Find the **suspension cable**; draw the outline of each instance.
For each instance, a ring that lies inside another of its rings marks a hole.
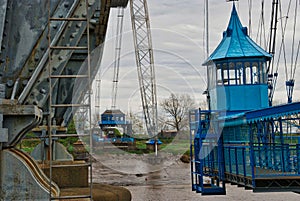
[[[291,0],[289,2],[287,14],[286,13],[284,25],[283,27],[283,20],[284,16],[282,16],[282,5],[280,0],[280,5],[279,7],[280,11],[280,15],[281,29],[282,35],[280,47],[278,57],[277,63],[276,70],[275,72],[277,73],[279,68],[279,64],[281,56],[282,51],[283,51],[284,63],[285,72],[286,76],[286,80],[288,80],[288,76],[287,61],[286,56],[285,39],[285,35],[287,26],[288,18],[290,10],[291,4]]]
[[[252,15],[252,0],[248,0],[249,12],[248,10],[249,20],[249,26],[248,24],[249,28],[249,36],[251,36],[252,28],[251,24],[252,26],[252,19],[251,21]]]
[[[278,75],[279,65],[280,60],[282,52],[283,51],[284,62],[284,66],[285,70],[286,80],[288,80],[287,60],[286,58],[285,39],[285,35],[287,26],[287,22],[290,11],[291,5],[291,0],[290,0],[288,6],[287,14],[284,16],[282,15],[283,11],[282,10],[282,5],[280,0],[279,2],[280,4],[279,9],[280,17],[279,19],[281,23],[281,29],[282,35],[281,42],[278,55],[278,59],[276,64],[275,75]],[[275,77],[272,84],[272,88],[275,89],[276,88],[277,80],[277,76],[275,76]],[[270,99],[273,100],[274,90],[270,93]],[[274,70],[275,69],[272,69],[272,75]],[[285,20],[283,23],[283,19],[285,18]],[[274,58],[273,59],[274,61]]]
[[[261,3],[261,13],[258,25],[258,29],[256,37],[256,40],[254,41],[259,41],[259,45],[264,47],[265,50],[267,47],[266,40],[267,42],[266,38],[265,25],[264,10],[265,4],[264,5],[264,0],[262,0]]]
[[[297,50],[297,54],[296,55],[294,67],[293,71],[293,75],[292,79],[294,80],[294,78],[296,70],[298,59],[300,47],[300,41],[299,39]]]
[[[124,12],[124,8],[123,7],[119,7],[118,9],[117,20],[117,31],[115,47],[114,69],[112,93],[112,101],[111,105],[112,109],[117,107],[116,106],[117,94],[118,89],[119,75],[120,60],[121,52],[122,41],[123,27]]]
[[[206,16],[205,18],[206,14],[207,10],[206,12],[206,6],[207,0],[202,0],[204,1],[203,12],[203,23],[204,27],[202,35],[203,37],[202,39],[203,43],[202,41],[203,50],[205,50],[206,44],[207,43],[209,42],[207,41],[205,40],[207,32],[206,34]],[[204,60],[205,60],[209,57],[205,54],[204,53],[205,57],[204,55]],[[206,43],[205,42],[206,41]]]
[[[291,70],[290,68],[291,72],[291,79],[294,77],[293,72],[293,65],[294,53],[295,37],[296,32],[297,16],[298,2],[297,0],[295,1],[296,3],[295,7],[294,20],[293,33],[292,42],[292,46],[291,61]]]
[[[294,75],[296,71],[297,62],[298,58],[299,50],[299,46],[298,44],[298,49],[297,51],[295,60],[296,60],[294,68],[293,69],[294,61],[295,42],[297,20],[298,0],[295,0],[295,8],[293,26],[293,32],[291,48],[291,59],[290,64],[291,62],[290,71],[289,73],[286,66],[286,90],[288,99],[288,103],[292,103],[294,85],[295,81],[294,79]]]
[[[272,5],[271,23],[270,28],[269,43],[269,47],[268,52],[273,55],[275,54],[275,48],[276,38],[277,24],[278,4],[279,0],[273,0]],[[273,74],[273,70],[274,60],[273,58],[269,63],[267,71],[268,74]]]

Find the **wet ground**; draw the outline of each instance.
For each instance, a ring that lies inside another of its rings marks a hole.
[[[292,192],[266,193],[254,193],[250,190],[245,190],[234,185],[226,184],[227,195],[223,196],[203,196],[192,191],[191,192],[190,173],[190,164],[182,163],[179,159],[179,157],[169,155],[161,156],[161,160],[157,162],[153,160],[153,156],[137,155],[132,154],[128,155],[121,154],[119,155],[111,155],[95,156],[97,162],[94,163],[93,170],[93,181],[98,183],[115,185],[124,187],[131,191],[133,201],[194,201],[198,200],[211,201],[300,201],[300,195]]]

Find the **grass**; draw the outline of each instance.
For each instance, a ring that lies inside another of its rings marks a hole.
[[[160,150],[165,153],[170,153],[176,155],[181,154],[185,154],[189,155],[189,140],[182,140],[170,138],[166,139],[159,139],[163,142],[160,146]],[[129,151],[123,150],[129,153],[138,154],[145,154],[152,153],[152,151],[147,150],[147,144],[146,146],[147,139],[144,139],[139,136],[141,138],[137,138],[135,142],[136,144],[136,149],[134,150],[127,150]],[[28,153],[31,153],[36,146],[41,142],[40,140],[35,138],[35,139],[23,139],[19,145],[19,149],[20,148]],[[77,141],[79,139],[76,137],[66,137],[68,138],[60,139],[59,142],[63,144],[71,154],[74,150],[73,143]],[[118,153],[122,151],[121,150],[116,150],[112,152]],[[96,149],[96,153],[101,151],[97,150]]]
[[[34,149],[41,141],[38,139],[25,139],[23,140],[19,143],[17,147],[22,150],[30,154]]]
[[[161,149],[165,152],[171,153],[175,155],[187,153],[185,152],[189,152],[189,142],[188,142],[185,140],[175,140],[177,141],[173,141],[168,144],[164,143],[163,145],[162,143]]]
[[[189,149],[189,140],[185,140],[163,139],[159,139],[163,142],[162,143],[160,146],[160,150],[163,152],[167,153],[171,153],[175,155],[181,154],[185,154],[189,155],[190,150]],[[136,142],[136,150],[132,150],[128,151],[129,153],[142,154],[147,153],[151,153],[151,151],[147,150],[146,145],[147,140],[141,139],[137,139]]]

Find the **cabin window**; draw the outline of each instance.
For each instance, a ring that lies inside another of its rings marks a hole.
[[[221,65],[218,65],[217,68],[217,85],[223,85],[223,76],[222,73],[223,75],[223,70],[220,68],[218,67]]]
[[[267,82],[267,78],[266,71],[267,71],[266,67],[266,63],[264,62],[260,62],[261,72],[261,83],[262,83],[266,84]]]
[[[216,87],[216,75],[217,77],[216,73],[217,74],[216,70],[216,66],[215,65],[211,65],[211,67],[210,65],[208,69],[209,79],[208,77],[209,81],[208,79],[209,84],[209,88],[211,89]]]
[[[227,65],[227,63],[223,63],[222,65],[223,77],[223,81],[224,85],[228,85],[229,77],[229,73]]]
[[[236,76],[236,72],[235,65],[232,61],[230,64],[229,62],[229,85],[234,85],[237,83]]]
[[[252,63],[253,77],[253,84],[259,84],[260,82],[260,70],[258,66],[257,67],[257,63]]]
[[[244,78],[245,82],[243,83],[248,84],[253,84],[252,69],[252,68],[249,62],[245,62],[244,65],[244,67],[245,71],[244,69],[245,74]]]
[[[244,70],[243,66],[241,62],[237,62],[236,64],[237,80],[237,84],[240,85],[244,84]]]
[[[231,62],[229,63],[225,63],[217,64],[215,68],[215,66],[211,66],[209,69],[209,78],[210,88],[214,88],[215,84],[220,85],[234,85],[257,84],[264,84],[267,82],[266,71],[266,63],[264,62]]]

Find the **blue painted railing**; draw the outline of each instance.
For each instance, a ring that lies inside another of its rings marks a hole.
[[[300,144],[296,145],[291,145],[287,144],[279,145],[260,146],[256,145],[251,146],[249,145],[224,145],[225,172],[239,176],[252,177],[252,179],[259,178],[273,177],[284,176],[300,176]]]

